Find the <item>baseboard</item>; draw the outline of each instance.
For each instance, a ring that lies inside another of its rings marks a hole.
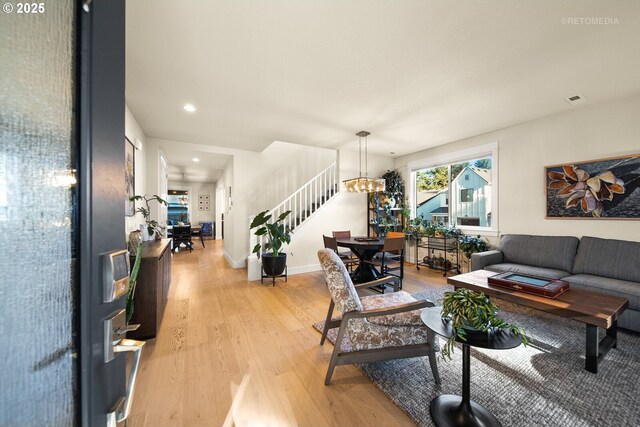
[[[288,270],[288,275],[293,275],[306,273],[311,272],[319,271],[322,269],[321,268],[320,264],[310,264],[312,265],[308,265],[293,267],[289,267]]]
[[[240,261],[235,261],[230,257],[226,251],[224,251],[224,256],[227,261],[231,267],[235,269],[244,268],[246,265],[246,260],[244,259],[238,260]]]

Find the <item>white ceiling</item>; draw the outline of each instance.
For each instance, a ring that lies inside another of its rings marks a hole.
[[[592,103],[640,92],[640,1],[542,0],[519,1],[505,0],[455,2],[444,0],[306,0],[222,1],[131,0],[127,2],[127,104],[149,137],[259,151],[275,140],[330,148],[357,147],[356,130],[370,130],[369,149],[376,153],[401,155],[574,108],[563,99],[580,92]],[[611,18],[609,25],[581,22],[579,18]],[[185,113],[181,106],[189,101],[199,109],[193,114]]]
[[[223,172],[225,166],[232,157],[228,155],[207,153],[194,151],[175,150],[170,150],[164,149],[163,152],[168,163],[168,180],[173,181],[197,182],[205,183],[216,182]],[[195,162],[191,159],[195,158],[199,158],[199,162]]]

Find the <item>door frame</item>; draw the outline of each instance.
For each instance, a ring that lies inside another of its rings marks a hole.
[[[77,159],[79,235],[78,239],[79,347],[79,424],[83,426],[107,426],[107,414],[118,397],[125,395],[126,371],[125,354],[120,354],[108,364],[104,362],[104,341],[103,320],[116,310],[125,307],[123,298],[110,303],[102,303],[101,253],[125,248],[124,183],[125,51],[125,0],[83,0],[77,2],[77,112],[78,155]]]

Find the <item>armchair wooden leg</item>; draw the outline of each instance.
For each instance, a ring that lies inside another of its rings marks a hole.
[[[430,365],[436,384],[440,384],[440,379],[436,360],[437,358],[435,350],[435,340],[437,339],[434,332],[428,329],[428,339],[429,351],[428,356]]]
[[[335,304],[334,303],[332,299],[331,298],[330,304],[326,318],[325,323],[322,334],[320,345],[323,345],[326,339],[327,334],[330,327],[333,312]]]
[[[325,378],[325,385],[329,385],[332,375],[336,366],[340,351],[342,339],[343,339],[346,328],[347,321],[341,323],[341,324],[335,344],[331,359],[328,367],[327,374]]]

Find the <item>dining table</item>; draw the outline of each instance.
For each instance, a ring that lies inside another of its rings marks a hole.
[[[356,237],[340,238],[336,239],[337,246],[348,248],[356,255],[359,261],[359,265],[351,274],[353,281],[357,283],[363,283],[375,280],[382,276],[381,272],[376,269],[372,264],[364,262],[371,260],[377,253],[381,251],[384,245],[384,238],[375,238],[354,236]]]

